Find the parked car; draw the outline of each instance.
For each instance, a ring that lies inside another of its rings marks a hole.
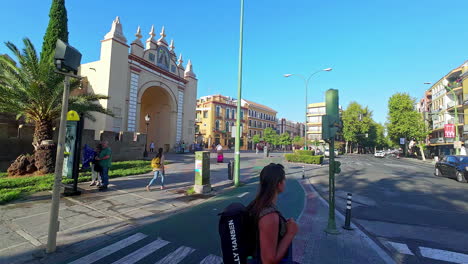
[[[325,149],[324,155],[325,157],[329,157],[329,149]],[[335,149],[334,153],[335,157],[339,155],[338,150]]]
[[[385,157],[385,152],[381,151],[377,151],[376,153],[375,151],[374,157],[383,158]]]
[[[446,156],[435,164],[435,169],[434,173],[436,176],[454,178],[459,182],[467,182],[468,176],[468,156],[461,156],[449,155]]]

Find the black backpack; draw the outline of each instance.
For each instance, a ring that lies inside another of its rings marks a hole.
[[[224,264],[243,264],[247,262],[247,256],[255,256],[256,244],[256,228],[254,219],[244,205],[240,203],[232,203],[224,209],[220,214],[219,227],[218,225]]]

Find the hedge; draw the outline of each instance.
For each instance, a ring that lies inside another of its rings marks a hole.
[[[315,155],[315,151],[313,150],[295,150],[295,153],[293,153],[299,155],[303,155],[314,156]]]
[[[322,155],[318,155],[314,156],[308,155],[288,154],[285,154],[285,157],[288,162],[295,162],[311,164],[322,164],[323,162],[323,157]]]

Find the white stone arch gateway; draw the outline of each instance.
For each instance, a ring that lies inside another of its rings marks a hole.
[[[175,144],[183,142],[190,145],[195,139],[195,123],[196,109],[197,79],[192,67],[191,60],[184,68],[182,55],[176,56],[174,41],[167,44],[165,30],[163,26],[159,39],[155,38],[154,26],[150,28],[149,36],[143,44],[141,30],[138,26],[135,40],[128,45],[123,32],[122,25],[118,16],[112,23],[111,30],[106,34],[101,42],[101,55],[99,61],[84,64],[80,65],[80,74],[86,78],[86,87],[87,92],[107,95],[110,99],[101,101],[100,104],[114,113],[113,117],[100,114],[96,114],[96,122],[86,122],[84,127],[98,131],[111,131],[118,132],[125,131],[146,134],[145,114],[149,114],[151,118],[148,128],[148,143],[154,141],[157,148],[162,146],[166,150],[172,150]]]

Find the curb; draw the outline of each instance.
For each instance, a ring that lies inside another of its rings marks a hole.
[[[353,222],[351,222],[351,225],[354,229],[367,243],[382,259],[385,263],[390,264],[396,264],[396,262],[384,248],[384,247],[380,246],[371,238],[367,235],[365,231],[363,231],[361,226],[357,225]],[[326,207],[329,207],[329,204],[321,195],[315,188],[311,182],[307,179],[305,180],[298,180],[305,193],[307,198],[307,192],[305,188],[306,182],[307,180],[308,185],[310,189],[319,199]],[[339,211],[335,208],[335,213],[343,222],[345,219],[344,215]],[[306,207],[306,203],[300,216],[299,221],[303,214]]]

